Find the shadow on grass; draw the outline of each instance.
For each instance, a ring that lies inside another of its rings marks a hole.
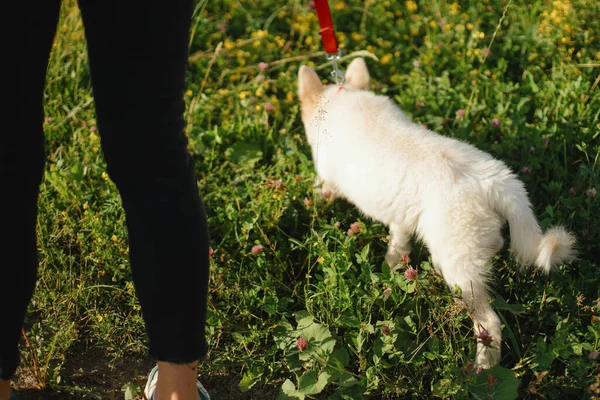
[[[17,372],[16,394],[20,400],[81,400],[85,399],[112,400],[120,400],[125,398],[124,386],[128,386],[134,390],[133,400],[145,400],[142,391],[147,381],[147,375],[154,365],[154,360],[143,354],[132,354],[116,359],[99,349],[86,349],[81,345],[77,345],[67,354],[60,372],[61,378],[58,384],[49,382],[46,388],[40,390],[29,365],[22,365]],[[239,388],[239,383],[241,376],[223,369],[219,371],[213,370],[209,360],[203,362],[200,372],[200,379],[212,398],[217,399],[245,400],[258,399],[276,399],[279,390],[278,386],[263,386],[258,384],[246,393],[242,393]]]

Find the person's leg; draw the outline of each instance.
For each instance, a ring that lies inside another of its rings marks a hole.
[[[198,190],[193,161],[188,152],[183,119],[189,37],[193,0],[172,1],[166,0],[132,0],[124,2],[116,0],[79,0],[88,44],[91,74],[102,146],[109,174],[120,191],[127,219],[130,247],[130,259],[136,291],[140,302],[148,336],[150,355],[159,361],[159,376],[178,376],[189,382],[191,368],[181,369],[182,364],[195,364],[207,353],[204,335],[207,300],[208,270],[208,233],[205,215]],[[159,379],[156,400],[179,397],[161,397],[163,379]]]
[[[0,209],[3,214],[0,226],[0,400],[6,400],[10,397],[8,380],[14,376],[19,360],[18,344],[26,311],[35,286],[37,266],[36,226],[38,193],[43,172],[45,156],[43,130],[43,95],[47,66],[60,8],[60,0],[46,0],[33,2],[8,2],[2,12],[1,32],[5,42],[3,65],[8,69],[3,75],[3,93],[7,100],[0,109],[0,175],[2,179],[0,186]],[[14,26],[6,21],[13,18],[20,18],[19,31],[7,31]]]

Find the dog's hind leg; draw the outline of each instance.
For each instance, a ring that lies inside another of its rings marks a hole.
[[[482,251],[474,257],[453,255],[451,260],[444,260],[440,262],[444,278],[453,291],[457,285],[460,289],[463,298],[472,312],[475,333],[477,337],[477,349],[476,364],[486,369],[491,368],[499,362],[501,354],[501,326],[499,317],[493,310],[489,302],[488,286],[486,282],[490,259],[483,259],[481,255]]]

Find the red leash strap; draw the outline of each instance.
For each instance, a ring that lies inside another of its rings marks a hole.
[[[319,22],[320,28],[320,33],[326,54],[333,54],[338,52],[338,46],[333,25],[331,14],[328,2],[328,0],[314,0],[315,8]]]

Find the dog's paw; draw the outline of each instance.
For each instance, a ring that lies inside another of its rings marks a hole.
[[[397,252],[389,249],[385,256],[385,260],[390,267],[390,268],[394,268],[395,267],[400,263],[401,255]]]
[[[409,254],[411,250],[409,246],[398,249],[392,246],[389,246],[387,252],[385,256],[385,260],[391,268],[397,267],[396,266],[401,263],[407,263],[410,261]]]
[[[477,350],[476,365],[481,367],[484,369],[489,369],[495,366],[500,361],[500,357],[501,353],[499,348],[491,346],[487,346],[481,343],[478,343]]]

